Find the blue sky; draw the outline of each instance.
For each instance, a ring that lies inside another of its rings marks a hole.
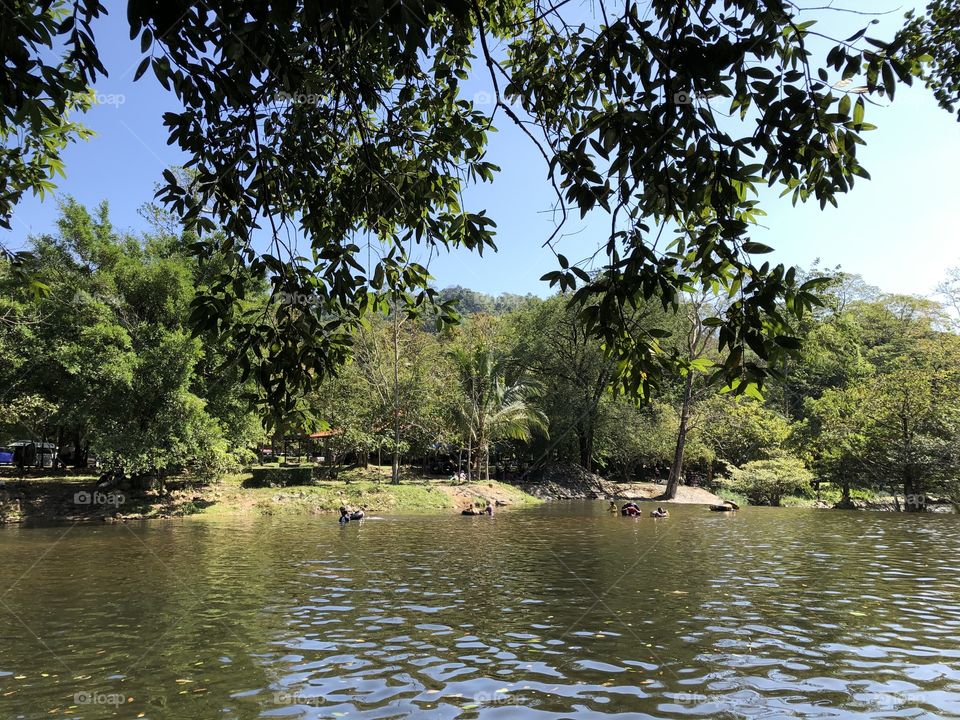
[[[793,208],[788,198],[778,199],[778,189],[761,195],[768,217],[752,238],[776,248],[775,261],[806,266],[819,257],[822,266],[838,265],[889,292],[929,294],[949,266],[960,264],[960,224],[955,209],[960,189],[960,123],[936,104],[928,90],[918,87],[900,89],[892,106],[868,107],[867,120],[878,126],[859,155],[874,179],[859,180],[852,193],[841,199],[839,209],[820,210],[816,203]],[[90,206],[107,199],[115,226],[139,230],[145,227],[136,210],[151,197],[162,170],[185,159],[176,149],[167,145],[161,118],[163,111],[178,109],[176,98],[163,90],[149,72],[137,83],[131,81],[140,57],[138,43],[130,42],[123,3],[107,1],[110,14],[96,26],[103,61],[111,75],[95,84],[101,103],[86,115],[84,122],[98,134],[92,140],[71,146],[66,153],[67,179],[59,181],[59,195],[69,194]],[[494,184],[473,188],[467,196],[471,210],[484,209],[498,222],[498,253],[479,258],[465,251],[435,255],[429,265],[438,286],[457,284],[492,293],[509,292],[546,294],[549,290],[538,278],[556,265],[552,253],[540,247],[553,228],[549,210],[552,198],[542,159],[521,133],[501,117],[489,148],[489,159],[503,168]],[[57,213],[56,200],[28,197],[17,209],[10,232],[2,231],[2,242],[22,247],[28,234],[51,231]],[[586,256],[604,241],[609,222],[600,215],[569,223],[557,248],[573,260]],[[869,32],[876,37],[889,37],[910,4],[880,8],[881,0],[849,0],[847,8],[895,10]],[[848,35],[864,23],[863,17],[831,13],[824,19],[823,32]],[[465,86],[464,94],[482,103],[489,90],[478,78]]]

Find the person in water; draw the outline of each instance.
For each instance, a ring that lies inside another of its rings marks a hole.
[[[635,517],[641,514],[639,506],[633,501],[629,501],[621,507],[621,514],[625,516]]]
[[[666,517],[669,515],[668,511],[660,506],[655,510],[650,515],[655,518],[661,518]]]
[[[483,511],[479,509],[472,505],[469,506],[469,507],[461,511],[461,514],[465,516],[471,516],[482,515]]]
[[[340,514],[339,523],[344,524],[350,522],[351,520],[358,521],[362,520],[365,515],[363,509],[351,512],[344,506],[340,506]]]
[[[608,508],[608,511],[612,513],[619,513],[620,511],[615,501],[614,500],[610,500],[610,504]]]
[[[484,511],[487,515],[492,517],[494,510],[493,506],[492,501],[488,500],[484,509]]]

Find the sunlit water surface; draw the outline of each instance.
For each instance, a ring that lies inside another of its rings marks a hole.
[[[486,518],[438,517],[387,518],[341,527],[329,516],[284,520],[177,521],[96,526],[0,529],[0,718],[252,718],[256,717],[493,719],[742,717],[892,718],[960,717],[960,517],[750,508],[735,514],[710,513],[704,507],[677,507],[667,520],[612,518],[601,502],[563,503]]]

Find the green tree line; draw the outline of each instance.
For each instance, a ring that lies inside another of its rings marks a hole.
[[[656,301],[637,303],[623,323],[633,332],[647,334],[680,371],[654,379],[652,395],[641,403],[616,383],[618,357],[588,330],[589,316],[565,291],[546,298],[512,295],[495,298],[458,287],[437,292],[441,302],[460,304],[460,323],[436,323],[436,306],[380,302],[350,334],[351,356],[338,373],[297,396],[295,408],[272,419],[273,440],[328,429],[328,462],[366,465],[377,456],[399,482],[403,465],[430,467],[441,456],[474,479],[523,471],[541,463],[561,460],[621,481],[660,480],[668,498],[686,481],[739,492],[756,503],[779,504],[785,496],[811,494],[816,483],[829,483],[846,503],[860,489],[892,494],[909,510],[922,510],[930,496],[957,498],[960,472],[960,337],[956,332],[957,273],[951,273],[938,290],[942,301],[887,294],[839,269],[831,272],[819,305],[792,328],[798,342],[781,365],[767,367],[773,379],[762,396],[754,390],[738,394],[716,369],[723,360],[714,317],[730,299],[726,295],[685,293],[678,313]],[[41,291],[18,283],[7,260],[0,264],[0,431],[9,439],[24,437],[53,441],[79,467],[94,453],[109,472],[129,476],[149,485],[176,471],[206,478],[254,461],[251,451],[267,439],[263,393],[256,381],[258,347],[225,344],[222,335],[191,329],[191,302],[219,272],[191,255],[192,234],[172,231],[163,212],[147,207],[148,230],[138,235],[112,227],[106,205],[90,211],[69,199],[62,203],[56,232],[31,239]],[[234,291],[265,325],[278,320],[266,282],[238,273]],[[292,319],[313,303],[311,294],[293,294],[283,300]],[[246,353],[254,370],[245,373],[235,358]],[[748,350],[743,363],[764,362]]]

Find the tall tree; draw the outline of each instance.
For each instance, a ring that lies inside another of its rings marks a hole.
[[[583,468],[591,471],[595,453],[595,438],[602,408],[601,400],[610,387],[615,375],[614,363],[606,355],[598,340],[587,332],[576,307],[571,307],[569,295],[560,293],[543,302],[532,304],[516,315],[518,344],[515,353],[518,362],[538,383],[542,390],[541,402],[550,420],[552,444],[556,443],[565,435],[571,432],[576,441],[576,459]]]
[[[72,446],[75,463],[83,465],[88,449],[95,449],[109,469],[152,485],[171,470],[188,467],[201,476],[217,472],[232,462],[228,450],[246,442],[251,424],[250,400],[239,400],[245,388],[235,372],[221,371],[219,384],[198,374],[197,368],[207,361],[211,343],[194,336],[188,325],[189,303],[203,280],[194,259],[183,253],[182,238],[154,236],[139,238],[113,229],[105,203],[93,214],[70,198],[63,203],[57,233],[33,238],[31,250],[36,260],[37,275],[48,291],[36,296],[21,295],[20,321],[9,336],[28,342],[17,348],[20,355],[28,354],[5,388],[10,397],[40,396],[57,408],[50,421],[60,447]]]
[[[490,443],[504,439],[529,440],[533,431],[546,432],[547,426],[546,416],[533,403],[535,391],[532,385],[519,376],[511,376],[506,357],[484,347],[474,347],[470,349],[454,348],[451,352],[463,394],[458,414],[463,431],[471,448],[469,464],[471,478],[479,479],[485,464],[487,480],[489,479]]]
[[[889,295],[876,303],[861,303],[849,310],[856,318],[856,335],[866,371],[851,377],[848,382],[809,398],[806,405],[808,424],[804,431],[813,461],[821,476],[840,485],[846,503],[853,487],[867,487],[904,496],[906,510],[919,511],[925,509],[927,494],[936,491],[957,492],[952,480],[960,473],[956,448],[960,433],[960,336],[937,329],[942,317],[938,307],[923,299]]]
[[[709,323],[721,305],[719,298],[703,293],[689,295],[682,310],[682,322],[676,343],[675,353],[683,380],[679,401],[679,420],[671,465],[666,488],[663,494],[663,499],[675,499],[683,477],[684,457],[694,401],[695,385],[698,375],[713,367],[714,362],[706,355],[712,348],[716,325]]]

